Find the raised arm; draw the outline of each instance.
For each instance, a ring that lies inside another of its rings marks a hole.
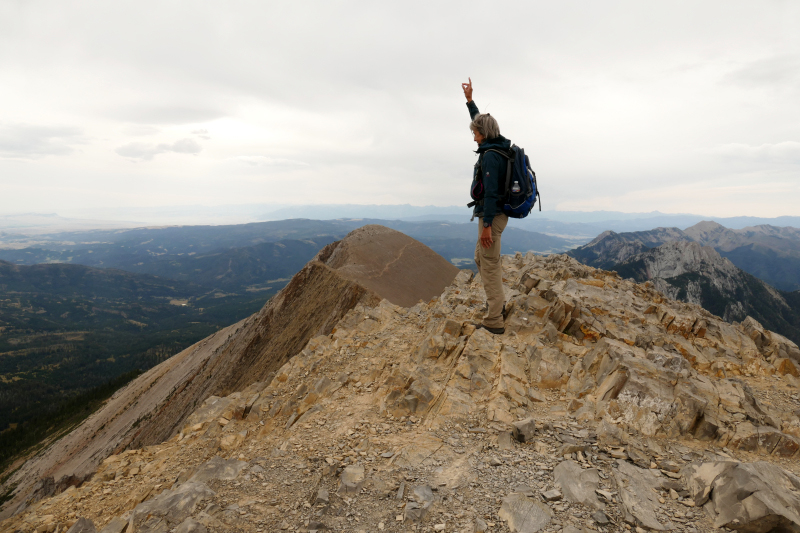
[[[462,83],[462,88],[467,101],[467,105],[472,119],[480,113],[476,105],[472,99],[473,90],[472,85],[471,78],[468,78],[469,82],[467,83]]]

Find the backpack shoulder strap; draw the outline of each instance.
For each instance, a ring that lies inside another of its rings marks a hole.
[[[500,154],[502,156],[507,159],[511,159],[511,156],[507,153],[501,150],[495,149],[487,149],[484,153],[492,152]]]
[[[514,157],[512,156],[515,145],[509,150],[510,153],[495,149],[489,149],[483,153],[494,152],[504,157],[507,161],[507,166],[505,183],[505,187],[503,193],[508,196],[510,190],[511,182],[512,169],[514,161]]]

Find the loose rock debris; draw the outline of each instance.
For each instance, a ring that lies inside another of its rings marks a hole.
[[[800,433],[797,346],[750,319],[731,325],[694,305],[669,300],[647,283],[639,285],[559,256],[520,255],[503,258],[509,313],[505,335],[495,336],[470,325],[480,317],[483,298],[480,281],[464,270],[439,298],[404,309],[384,301],[373,307],[359,305],[341,320],[331,335],[315,337],[268,382],[261,382],[226,397],[209,397],[188,419],[178,433],[160,445],[126,451],[106,458],[90,481],[26,505],[0,525],[0,531],[69,531],[138,532],[409,531],[589,533],[672,530],[695,533],[727,528],[748,532],[800,529],[800,482],[796,476]]]

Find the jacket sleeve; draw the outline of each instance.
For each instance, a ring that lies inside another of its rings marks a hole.
[[[505,178],[506,160],[499,154],[492,152],[486,152],[483,156],[482,168],[481,169],[485,192],[484,197],[484,208],[483,219],[484,223],[491,224],[495,215],[502,214],[501,196],[501,192],[505,184]]]
[[[475,119],[473,118],[480,113],[474,101],[467,102],[467,104],[469,110],[471,119]]]

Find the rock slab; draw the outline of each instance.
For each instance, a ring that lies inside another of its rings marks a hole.
[[[515,493],[510,494],[504,498],[501,508],[498,514],[501,519],[507,523],[510,530],[516,533],[535,533],[541,530],[549,524],[552,518],[552,513],[547,505],[541,502],[533,500],[520,493]]]
[[[81,516],[67,531],[67,533],[96,533],[96,529],[92,521]]]
[[[570,460],[566,460],[557,465],[554,469],[553,473],[556,485],[559,486],[565,499],[573,503],[580,503],[598,510],[602,510],[605,506],[599,499],[595,491],[600,487],[600,477],[597,469],[583,469],[577,462]]]
[[[626,522],[654,530],[663,531],[675,528],[669,520],[660,521],[658,515],[661,506],[656,491],[663,488],[664,479],[652,470],[639,468],[623,460],[618,460],[618,466],[614,471],[614,477],[625,512],[624,518]]]
[[[147,531],[159,531],[166,527],[167,531],[180,524],[192,515],[200,502],[215,495],[215,493],[203,483],[189,481],[172,490],[166,490],[154,498],[140,504],[133,510],[130,518],[128,530],[140,533]]]
[[[188,481],[199,483],[203,483],[213,479],[222,480],[231,480],[236,479],[243,469],[247,466],[246,462],[233,459],[226,460],[219,456],[215,456],[210,460],[199,467],[197,471]]]
[[[714,528],[724,527],[746,533],[764,533],[771,531],[800,532],[800,478],[776,465],[767,462],[741,463],[731,461],[698,464],[688,466],[688,489],[696,506],[704,505],[714,519]]]

